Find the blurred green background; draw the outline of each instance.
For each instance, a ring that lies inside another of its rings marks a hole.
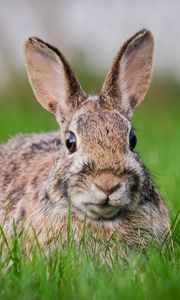
[[[135,127],[138,140],[137,149],[146,165],[147,165],[158,188],[163,196],[167,201],[172,215],[174,216],[180,207],[180,151],[180,84],[172,77],[166,78],[161,75],[155,75],[152,83],[144,101],[135,111],[133,119],[133,126]],[[31,132],[40,132],[58,130],[58,126],[54,116],[44,110],[36,100],[34,95],[28,82],[27,75],[25,74],[12,73],[11,79],[6,87],[0,90],[0,142],[6,142],[8,138],[13,137],[16,133]],[[101,72],[94,72],[85,65],[75,65],[74,68],[83,88],[90,93],[99,91],[103,82],[104,76]]]
[[[143,103],[136,109],[132,120],[138,140],[137,149],[149,170],[158,189],[168,205],[173,225],[173,243],[163,249],[158,247],[145,254],[133,252],[128,254],[127,259],[116,257],[116,251],[112,258],[113,269],[109,268],[108,259],[103,265],[99,264],[99,258],[101,254],[98,247],[93,256],[86,254],[86,247],[74,249],[69,242],[68,247],[60,246],[56,253],[45,258],[39,248],[29,257],[24,256],[16,232],[13,239],[12,251],[8,251],[6,259],[2,253],[2,242],[0,246],[0,290],[0,299],[81,299],[159,299],[179,299],[179,284],[178,275],[180,247],[179,231],[179,218],[174,219],[180,208],[180,60],[180,40],[179,36],[180,20],[179,16],[180,6],[180,1],[116,0],[93,0],[89,1],[77,0],[40,0],[36,1],[24,0],[15,1],[9,0],[0,0],[0,143],[4,143],[18,133],[46,132],[59,129],[54,117],[42,108],[35,98],[29,84],[25,71],[22,47],[24,40],[30,36],[36,36],[58,47],[71,63],[83,88],[90,93],[99,93],[105,76],[105,70],[110,64],[115,53],[125,40],[144,27],[151,29],[155,40],[154,63],[154,73],[152,83]],[[4,235],[0,231],[0,238]]]
[[[154,63],[155,74],[151,86],[144,102],[136,109],[133,119],[133,124],[136,129],[138,140],[137,149],[151,172],[153,177],[163,196],[168,202],[172,215],[180,208],[180,171],[180,82],[179,78],[180,68],[180,45],[179,32],[180,20],[179,16],[180,6],[180,1],[155,1],[141,0],[133,1],[115,0],[111,1],[105,0],[101,1],[65,0],[54,1],[46,0],[33,1],[27,0],[12,1],[8,0],[0,0],[0,109],[0,142],[4,142],[18,132],[39,132],[59,129],[55,119],[38,104],[32,92],[25,73],[24,62],[22,47],[24,40],[29,36],[37,36],[57,47],[61,50],[72,64],[82,85],[87,92],[94,93],[100,90],[105,74],[105,70],[110,64],[115,53],[125,40],[144,27],[149,28],[152,32],[155,40]]]

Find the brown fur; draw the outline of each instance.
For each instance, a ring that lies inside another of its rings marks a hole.
[[[39,102],[47,109],[54,112],[61,127],[61,141],[58,133],[26,135],[18,136],[10,140],[7,144],[0,146],[0,219],[9,238],[12,233],[12,224],[13,220],[28,233],[28,238],[32,243],[33,237],[32,225],[35,230],[41,244],[45,248],[54,241],[66,240],[66,233],[68,218],[68,202],[69,196],[71,203],[72,227],[77,241],[81,239],[84,223],[84,216],[87,211],[87,235],[96,239],[103,241],[109,240],[113,234],[120,241],[128,246],[138,246],[145,245],[154,237],[162,240],[169,229],[169,222],[167,209],[157,192],[147,170],[140,160],[137,154],[129,149],[129,134],[131,127],[129,120],[132,110],[142,99],[148,86],[151,75],[152,59],[147,62],[146,66],[142,66],[142,59],[152,56],[152,35],[146,30],[142,30],[125,43],[109,72],[100,96],[85,96],[69,66],[58,50],[38,39],[30,38],[25,45],[26,60],[30,82]],[[69,130],[76,135],[76,151],[72,154],[68,153],[65,143],[66,135]],[[141,90],[139,81],[134,85],[131,71],[138,72],[140,81],[144,77]],[[61,91],[57,85],[50,86],[58,81],[57,68],[60,68],[61,84]],[[121,91],[118,95],[111,91],[116,87]],[[128,88],[127,94],[123,95],[125,84]],[[137,47],[139,52],[132,52]]]

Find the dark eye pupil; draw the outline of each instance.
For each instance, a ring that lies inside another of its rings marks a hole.
[[[75,133],[69,132],[68,131],[66,138],[66,146],[70,153],[71,153],[75,152],[76,148],[76,138],[74,134]]]
[[[135,147],[137,142],[137,139],[135,133],[131,130],[130,134],[129,135],[129,141],[130,149],[132,152]]]

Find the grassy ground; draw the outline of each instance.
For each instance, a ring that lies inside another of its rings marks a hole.
[[[180,86],[175,82],[169,79],[155,80],[144,104],[137,109],[132,123],[136,129],[138,140],[137,150],[150,170],[158,187],[168,204],[173,225],[174,236],[168,247],[150,246],[146,253],[130,251],[126,257],[122,257],[114,253],[113,257],[107,252],[107,260],[102,263],[99,259],[98,247],[93,254],[87,253],[84,242],[80,245],[75,245],[72,239],[64,248],[61,244],[53,255],[45,255],[37,245],[30,259],[23,255],[23,247],[15,231],[13,244],[9,246],[9,250],[6,257],[0,255],[0,299],[94,299],[179,299],[180,290],[179,281],[180,259],[180,233],[178,212],[180,208],[180,171],[180,160],[179,156],[180,150],[180,120],[179,116],[180,108]],[[27,132],[53,130],[58,127],[52,116],[45,112],[36,102],[27,83],[15,79],[8,89],[0,92],[0,142],[5,141],[17,132]],[[97,74],[93,82],[90,72],[85,76],[79,69],[79,74],[86,89],[90,90],[93,85],[97,88],[101,85]],[[0,248],[7,242],[0,227],[0,232],[3,241]],[[92,86],[88,85],[88,81],[92,82]]]

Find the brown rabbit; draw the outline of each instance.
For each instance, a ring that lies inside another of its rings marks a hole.
[[[66,239],[69,199],[71,204],[72,227],[76,240],[80,239],[86,214],[86,222],[87,236],[96,237],[98,231],[101,230],[101,238],[105,240],[115,234],[119,241],[129,246],[135,246],[148,243],[153,237],[162,240],[169,227],[168,213],[165,205],[156,190],[147,170],[134,150],[136,143],[136,137],[132,129],[130,121],[133,109],[142,101],[149,86],[152,72],[153,38],[150,31],[143,29],[129,39],[118,52],[108,73],[99,96],[88,96],[82,89],[69,65],[62,54],[57,49],[37,38],[29,38],[25,43],[24,49],[27,69],[30,82],[37,99],[41,105],[55,115],[61,129],[60,133],[19,135],[0,147],[0,219],[3,224],[5,233],[11,236],[13,219],[19,225],[28,230],[32,225],[42,246],[46,247],[52,240]]]

